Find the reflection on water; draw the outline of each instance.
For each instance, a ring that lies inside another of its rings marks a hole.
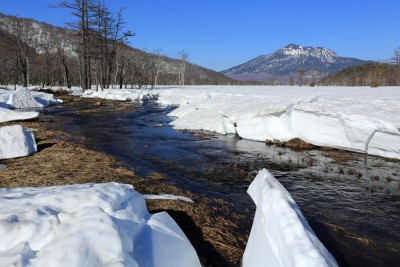
[[[75,135],[87,137],[86,146],[112,154],[122,161],[134,167],[137,175],[145,177],[151,171],[162,172],[183,187],[198,193],[221,197],[234,203],[238,211],[246,214],[248,221],[243,223],[247,228],[255,210],[246,208],[254,205],[246,193],[247,188],[259,169],[268,168],[292,195],[321,240],[334,255],[341,266],[397,266],[400,261],[400,162],[348,152],[315,150],[299,151],[271,146],[258,142],[243,140],[235,136],[216,136],[207,140],[174,130],[167,124],[172,120],[165,115],[172,109],[165,107],[160,107],[153,103],[135,104],[137,109],[119,112],[107,112],[106,108],[94,113],[73,113],[85,108],[84,100],[71,105],[54,107],[46,111],[47,117],[57,117],[57,127]]]

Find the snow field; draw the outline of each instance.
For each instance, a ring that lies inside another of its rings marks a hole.
[[[0,257],[0,266],[78,266],[150,266],[154,267],[185,266],[201,266],[195,250],[179,227],[168,214],[164,212],[153,214],[148,213],[143,196],[134,190],[132,186],[113,183],[105,184],[91,184],[51,187],[0,189]]]
[[[248,192],[255,203],[257,208],[250,235],[243,258],[243,267],[259,267],[263,266],[280,267],[333,267],[338,265],[333,257],[318,239],[301,212],[299,208],[291,196],[286,190],[266,169],[260,171],[250,186]]]

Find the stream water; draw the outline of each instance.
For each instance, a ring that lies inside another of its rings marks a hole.
[[[235,208],[246,215],[246,228],[242,230],[249,232],[254,211],[254,205],[246,193],[247,187],[260,169],[267,168],[286,188],[290,192],[319,238],[342,266],[400,266],[400,162],[381,158],[341,151],[313,150],[293,150],[240,139],[236,136],[215,136],[204,138],[176,131],[169,126],[170,119],[167,115],[173,108],[159,106],[153,102],[121,104],[119,105],[134,105],[136,108],[118,112],[110,112],[105,108],[92,112],[79,112],[91,106],[84,99],[69,104],[51,107],[44,111],[45,116],[54,120],[53,127],[63,130],[73,135],[86,137],[85,145],[89,148],[109,153],[128,165],[133,166],[137,175],[144,177],[150,172],[160,172],[174,180],[180,187],[213,197],[220,197],[234,204]]]

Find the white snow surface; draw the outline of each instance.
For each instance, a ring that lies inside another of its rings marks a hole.
[[[0,89],[0,102],[5,102],[10,108],[17,109],[38,108],[47,107],[47,106],[61,103],[64,101],[54,98],[53,94],[48,94],[46,93],[33,91],[34,88],[31,90],[27,88],[18,88],[15,90],[8,90]]]
[[[176,118],[171,124],[177,129],[207,130],[225,134],[235,133],[244,139],[259,141],[272,140],[287,141],[294,138],[298,138],[315,145],[333,147],[353,151],[393,158],[400,158],[400,102],[400,87],[383,87],[379,88],[359,87],[278,87],[244,86],[199,86],[180,89],[157,90],[159,104],[174,105],[179,107],[168,115]]]
[[[131,101],[140,101],[144,99],[148,99],[153,98],[153,94],[146,90],[128,89],[107,89],[103,90],[98,90],[100,91],[92,90],[87,90],[83,93],[83,97],[90,98],[98,98],[114,100]]]
[[[23,112],[11,110],[7,108],[0,107],[0,122],[15,121],[25,120],[30,119],[36,118],[40,115],[39,114],[38,112]],[[0,103],[1,105],[1,101]]]
[[[0,159],[5,159],[21,157],[29,155],[35,153],[37,150],[36,141],[35,143],[34,135],[26,130],[20,125],[14,125],[10,126],[0,127]]]
[[[178,200],[187,202],[191,203],[195,203],[194,202],[191,198],[183,196],[178,196],[171,194],[161,194],[157,195],[153,194],[145,194],[142,196],[146,199],[151,200]]]
[[[314,145],[331,147],[386,157],[400,159],[400,92],[400,87],[381,87],[377,88],[363,87],[297,87],[281,86],[277,87],[265,86],[188,86],[183,88],[171,87],[160,88],[156,90],[123,90],[111,89],[97,92],[90,90],[86,91],[84,96],[124,100],[141,100],[145,98],[158,98],[158,103],[165,105],[172,105],[178,107],[168,115],[175,118],[170,124],[177,129],[184,129],[213,131],[222,134],[236,134],[245,139],[257,141],[287,141],[294,138],[299,138]]]
[[[248,193],[252,198],[256,205],[256,212],[248,242],[244,254],[242,264],[243,267],[260,267],[264,266],[275,267],[331,267],[338,266],[337,262],[318,239],[301,212],[299,208],[291,196],[281,184],[265,169],[260,171],[248,189]]]
[[[161,267],[180,266],[184,267],[201,266],[196,252],[180,228],[167,213],[163,212],[152,214],[148,213],[143,196],[134,190],[132,186],[114,183],[105,184],[90,184],[50,187],[0,189],[0,266],[56,266],[60,267],[103,266],[111,267],[122,266]]]

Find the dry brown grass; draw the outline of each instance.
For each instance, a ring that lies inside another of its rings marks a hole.
[[[280,141],[276,140],[272,141],[270,140],[266,140],[266,144],[269,145],[277,145],[275,146],[290,148],[296,150],[313,149],[317,149],[318,147],[307,142],[299,138],[294,138],[288,141]]]
[[[326,226],[330,229],[335,232],[339,232],[345,236],[354,240],[364,245],[369,245],[373,242],[371,240],[365,237],[363,237],[357,236],[343,228],[337,225],[329,223],[325,223]]]
[[[201,140],[210,140],[217,137],[217,134],[214,132],[202,130],[188,130],[184,129],[182,130],[178,130],[179,132],[184,133],[189,133],[190,135],[198,137]]]

